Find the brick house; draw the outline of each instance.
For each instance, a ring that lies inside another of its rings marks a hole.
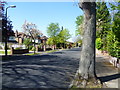
[[[19,44],[23,44],[25,38],[31,38],[31,39],[33,43],[32,37],[28,35],[24,34],[26,33],[20,32],[19,33],[16,29],[15,36],[16,40],[18,43]],[[48,38],[45,36],[41,36],[43,37],[37,37],[35,41],[36,44],[42,43],[46,43],[46,42]]]

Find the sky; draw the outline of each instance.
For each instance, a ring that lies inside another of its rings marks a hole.
[[[12,5],[16,5],[16,8],[9,8],[8,11],[8,16],[12,22],[13,28],[14,31],[19,30],[17,31],[22,32],[22,28],[21,28],[25,21],[25,20],[29,22],[31,22],[37,25],[37,27],[44,35],[48,36],[47,33],[47,27],[48,27],[50,23],[59,23],[60,29],[63,25],[63,28],[67,28],[70,32],[73,38],[75,35],[76,25],[75,20],[76,22],[76,17],[83,14],[82,10],[77,6],[76,7],[77,3],[73,2],[8,2],[8,5],[6,6]],[[72,40],[71,38],[70,40]]]

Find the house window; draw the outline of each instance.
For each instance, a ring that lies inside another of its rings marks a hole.
[[[9,39],[10,40],[14,41],[13,40],[15,41],[15,37],[13,36],[10,36]]]

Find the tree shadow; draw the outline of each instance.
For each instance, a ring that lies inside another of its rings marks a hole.
[[[61,51],[57,52],[52,52],[52,54],[65,54],[65,52],[59,52]]]
[[[74,48],[67,50],[70,51],[81,51],[82,50],[81,46],[80,48]]]
[[[116,79],[120,78],[120,73],[117,74],[105,76],[99,77],[98,76],[98,80],[99,78],[102,83]]]
[[[79,60],[76,56],[76,58],[72,58],[65,55],[61,55],[64,53],[60,53],[58,56],[56,52],[56,54],[40,55],[29,56],[25,55],[19,56],[11,56],[10,55],[9,60],[3,60],[2,63],[2,83],[3,88],[54,88],[62,88],[60,87],[67,88],[69,85],[71,80],[69,79],[75,76],[74,75],[76,71],[79,64]]]

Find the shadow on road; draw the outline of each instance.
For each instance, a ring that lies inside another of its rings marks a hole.
[[[69,51],[81,51],[81,47],[77,48],[73,48],[68,50]],[[67,51],[67,50],[66,49],[66,51]]]
[[[101,77],[97,77],[102,81],[100,82],[105,82],[109,81],[120,78],[120,73],[112,75],[110,75]]]
[[[65,54],[65,52],[52,52],[52,54]]]
[[[70,82],[70,81],[75,74],[77,67],[78,69],[79,58],[75,57],[72,58],[66,55],[62,55],[66,53],[62,52],[59,52],[59,54],[57,53],[45,55],[39,55],[29,56],[25,55],[19,56],[11,56],[10,55],[9,60],[3,60],[2,63],[2,76],[3,76],[2,80],[3,88],[54,88],[66,88],[69,86]],[[80,51],[76,52],[77,53]]]

